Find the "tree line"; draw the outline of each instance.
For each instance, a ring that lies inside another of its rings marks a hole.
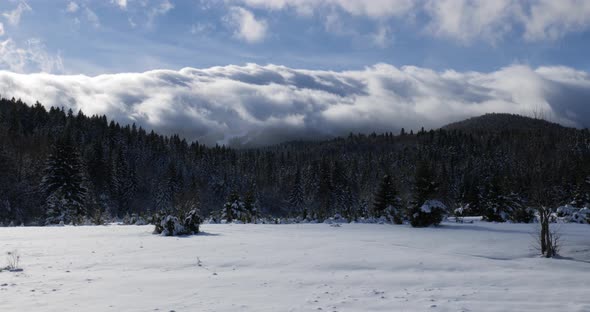
[[[196,141],[190,142],[176,135],[166,136],[132,125],[122,125],[104,116],[87,116],[83,113],[54,107],[47,109],[39,103],[30,106],[17,99],[0,99],[0,223],[5,224],[99,223],[128,216],[140,216],[149,221],[156,215],[194,215],[197,208],[201,217],[217,220],[251,222],[267,216],[320,221],[335,217],[350,220],[384,219],[396,223],[407,221],[420,227],[438,220],[429,212],[445,207],[459,215],[480,215],[489,221],[530,222],[533,216],[532,209],[539,206],[556,207],[567,203],[579,208],[590,203],[590,132],[586,129],[567,128],[543,121],[506,114],[486,115],[472,123],[458,124],[440,129],[378,134],[351,134],[347,137],[315,142],[296,141],[254,149],[237,149],[224,146],[206,146]]]

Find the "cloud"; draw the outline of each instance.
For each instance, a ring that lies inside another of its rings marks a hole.
[[[478,38],[482,38],[492,42],[500,40],[503,36],[511,31],[514,19],[519,13],[521,9],[517,2],[512,0],[477,1],[469,0],[429,0],[425,5],[426,12],[430,17],[430,21],[426,29],[435,36],[446,37],[464,42],[470,42]]]
[[[159,5],[152,7],[149,11],[147,15],[148,17],[148,26],[153,26],[154,20],[159,16],[165,15],[166,14],[173,9],[174,9],[174,4],[168,0],[162,0]]]
[[[11,25],[18,25],[20,22],[21,16],[24,12],[31,11],[32,11],[31,7],[24,1],[20,1],[15,9],[11,11],[5,12],[2,14],[7,20]]]
[[[562,0],[558,1],[546,0],[538,0],[529,8],[530,14],[522,16],[526,28],[525,33],[525,39],[532,40],[538,40],[549,39],[554,40],[564,36],[569,33],[586,30],[590,27],[590,2],[585,0]]]
[[[252,7],[273,10],[294,9],[299,13],[303,15],[310,15],[315,10],[324,8],[331,9],[337,8],[356,16],[365,16],[373,18],[380,18],[403,15],[413,8],[418,1],[408,0],[374,0],[370,1],[362,0],[325,0],[321,1],[315,0],[226,0],[226,2],[235,3],[240,3],[247,6]]]
[[[228,15],[224,18],[230,27],[234,28],[234,35],[235,37],[250,43],[256,43],[262,41],[266,37],[268,25],[266,21],[262,19],[258,20],[251,11],[240,7],[231,7]]]
[[[39,39],[28,39],[23,47],[18,45],[10,38],[4,41],[0,41],[0,68],[4,68],[18,73],[29,72],[36,72],[40,71],[49,73],[54,72],[63,72],[63,65],[61,57],[59,55],[55,56],[51,55],[45,51],[45,47]]]
[[[555,121],[566,125],[582,127],[590,127],[590,109],[586,101],[590,96],[590,77],[588,73],[564,67],[542,67],[533,69],[526,66],[514,65],[489,73],[446,71],[440,72],[418,67],[396,67],[385,64],[378,64],[361,70],[340,72],[294,69],[282,66],[249,64],[245,66],[214,67],[205,69],[186,68],[179,71],[159,70],[140,73],[111,74],[92,77],[42,74],[17,74],[10,72],[0,72],[0,92],[3,96],[20,98],[29,103],[39,101],[47,106],[64,106],[76,110],[81,109],[88,114],[104,114],[123,123],[134,122],[148,129],[155,129],[164,133],[179,133],[190,139],[196,139],[206,144],[226,143],[233,139],[254,144],[270,144],[292,139],[328,137],[352,132],[397,131],[402,127],[409,129],[439,127],[450,122],[490,112],[502,112],[526,114],[541,109]]]
[[[375,45],[382,48],[386,47],[391,43],[392,39],[391,31],[390,27],[382,25],[377,29],[377,31],[370,36],[372,40]]]
[[[3,36],[5,33],[4,27],[3,23],[0,22],[0,36]]]
[[[126,0],[111,0],[111,3],[116,4],[120,8],[124,10],[128,8],[127,7],[128,1]]]
[[[209,33],[215,30],[215,26],[213,24],[207,23],[199,23],[191,25],[190,32],[193,35],[204,35]]]
[[[85,9],[85,14],[86,18],[91,25],[95,28],[100,28],[101,26],[100,18],[98,16],[94,11],[87,7]]]
[[[66,10],[69,13],[74,13],[78,11],[80,7],[79,6],[76,2],[72,1],[67,5]]]
[[[515,33],[529,41],[555,40],[563,37],[570,33],[590,30],[590,2],[586,0],[496,0],[491,1],[477,0],[321,0],[224,0],[228,4],[271,11],[292,10],[303,16],[319,15],[326,19],[326,24],[334,23],[330,19],[340,13],[346,13],[352,16],[371,19],[381,24],[393,19],[422,27],[424,33],[465,43],[481,40],[493,44],[505,38],[508,34]]]

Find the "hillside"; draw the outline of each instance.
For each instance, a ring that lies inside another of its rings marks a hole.
[[[384,191],[399,196],[399,210],[403,211],[429,198],[436,198],[447,204],[451,210],[469,205],[469,214],[484,215],[489,220],[526,222],[527,208],[542,204],[555,207],[572,202],[579,208],[590,202],[590,131],[572,129],[529,118],[499,114],[475,118],[440,129],[414,133],[352,134],[347,137],[315,142],[291,142],[262,148],[239,150],[219,146],[210,147],[175,136],[168,137],[131,125],[120,125],[102,116],[90,116],[54,108],[47,110],[40,104],[29,106],[17,100],[0,100],[0,113],[0,215],[0,223],[50,224],[62,222],[92,222],[134,214],[148,218],[156,212],[172,211],[188,203],[199,207],[203,217],[219,220],[228,213],[226,202],[235,202],[242,211],[231,212],[236,219],[252,220],[258,217],[288,217],[320,221],[338,215],[350,220],[383,216],[385,208],[379,200],[386,174],[392,179]],[[536,131],[496,131],[501,125],[513,126]],[[67,200],[74,205],[66,209],[61,206],[63,194],[77,194]],[[476,136],[470,130],[482,125]]]
[[[448,130],[459,130],[467,132],[481,131],[488,132],[515,131],[538,131],[561,130],[566,128],[562,126],[542,119],[537,119],[520,115],[500,113],[493,113],[471,118],[461,121],[449,124],[441,128]]]

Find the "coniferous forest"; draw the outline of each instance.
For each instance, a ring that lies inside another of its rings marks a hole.
[[[237,149],[221,146],[207,146],[175,136],[166,136],[131,125],[121,125],[103,116],[91,116],[58,108],[45,109],[39,102],[31,106],[18,100],[1,99],[0,104],[0,220],[2,224],[28,225],[102,223],[116,219],[141,219],[149,221],[155,216],[176,214],[219,221],[254,222],[262,218],[291,218],[295,220],[321,221],[336,217],[350,221],[384,218],[393,223],[408,221],[417,227],[440,222],[443,213],[481,216],[488,221],[531,222],[534,208],[542,206],[555,208],[567,204],[581,209],[590,202],[590,131],[568,128],[542,120],[507,114],[489,114],[433,130],[403,130],[398,133],[351,134],[346,137],[314,142],[290,142],[261,148]],[[437,211],[436,207],[441,207],[441,215],[421,216],[426,212]]]

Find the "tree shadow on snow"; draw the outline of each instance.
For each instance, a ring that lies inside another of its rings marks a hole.
[[[217,233],[201,232],[200,232],[196,235],[192,235],[195,236],[222,236],[222,234]]]
[[[469,224],[471,225],[459,224],[456,225],[452,224],[442,224],[436,227],[437,229],[460,230],[484,231],[488,232],[505,233],[528,234],[532,233],[530,229],[526,230],[525,229],[521,230],[507,229],[497,229],[481,226],[475,225]]]
[[[188,235],[183,235],[167,236],[163,236],[161,237],[176,238],[190,238],[204,236],[222,236],[222,234],[205,232],[199,232],[198,234]]]
[[[572,257],[558,256],[560,255],[553,257],[553,259],[561,260],[565,260],[584,263],[590,264],[590,261],[588,260],[577,259]]]

